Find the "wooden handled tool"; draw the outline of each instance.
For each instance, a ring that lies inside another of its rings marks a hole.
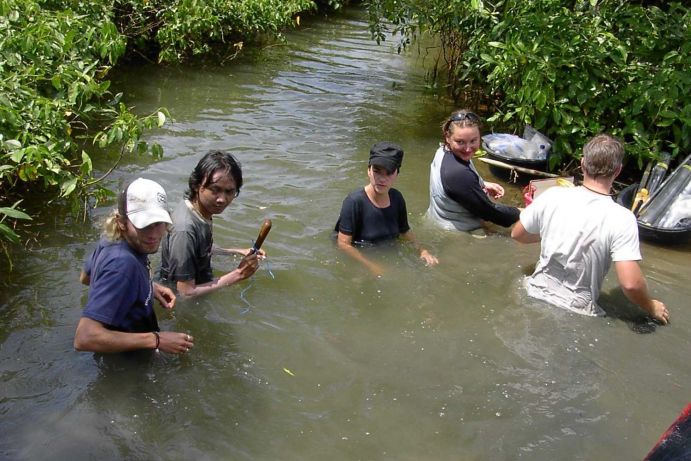
[[[252,248],[252,252],[255,253],[260,249],[272,226],[272,221],[269,219],[265,219],[260,230],[257,238]]]

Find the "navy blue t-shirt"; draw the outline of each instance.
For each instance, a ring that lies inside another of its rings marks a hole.
[[[98,321],[110,329],[127,332],[145,332],[158,331],[159,329],[153,306],[153,287],[149,272],[147,255],[135,252],[124,239],[114,242],[102,240],[84,265],[84,272],[90,276],[90,285],[87,303],[82,316]]]
[[[353,243],[378,243],[394,239],[400,235],[408,232],[410,228],[407,218],[407,211],[405,201],[401,193],[393,188],[389,189],[390,206],[385,208],[378,208],[372,204],[363,188],[349,194],[343,202],[339,219],[335,226],[335,230],[352,237]]]

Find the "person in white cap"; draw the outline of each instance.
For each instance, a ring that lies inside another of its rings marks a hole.
[[[174,293],[168,288],[153,282],[151,276],[148,255],[156,252],[171,220],[166,206],[166,194],[163,188],[154,181],[140,178],[130,184],[119,194],[118,209],[111,214],[105,224],[103,237],[85,264],[79,279],[90,287],[88,299],[75,333],[74,346],[76,350],[103,353],[125,352],[143,349],[159,350],[170,353],[185,353],[193,346],[194,338],[187,333],[171,332],[160,332],[153,306],[154,297],[166,308],[173,309],[176,299]]]

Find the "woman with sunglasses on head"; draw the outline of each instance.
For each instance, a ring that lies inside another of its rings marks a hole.
[[[483,222],[491,222],[508,228],[518,220],[520,209],[495,203],[489,198],[498,199],[504,195],[504,190],[501,185],[483,180],[472,162],[472,158],[481,145],[481,120],[475,113],[465,110],[453,112],[442,124],[442,135],[443,141],[436,153],[430,169],[430,204],[426,215],[441,227],[448,230],[473,231],[483,228]]]

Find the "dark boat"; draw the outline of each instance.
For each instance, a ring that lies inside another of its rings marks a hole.
[[[691,241],[691,225],[686,227],[678,228],[662,228],[654,227],[640,221],[638,221],[639,236],[642,240],[655,243],[667,245],[680,244]],[[632,184],[621,191],[616,198],[616,202],[630,210],[638,184]]]

